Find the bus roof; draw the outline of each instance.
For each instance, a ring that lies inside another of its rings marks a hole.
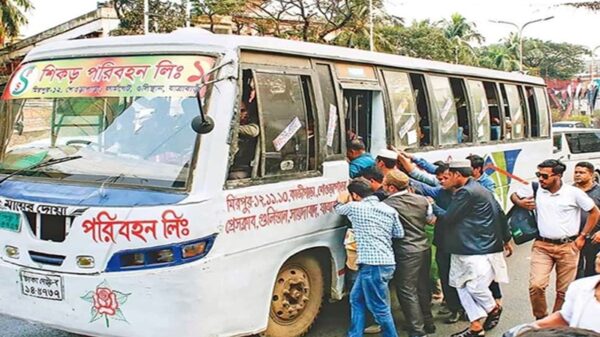
[[[282,39],[271,37],[264,37],[214,34],[201,29],[193,28],[184,28],[169,34],[156,34],[62,41],[45,44],[32,50],[25,58],[25,62],[40,60],[80,57],[94,57],[108,55],[126,55],[168,53],[222,53],[237,49],[267,52],[359,63],[364,63],[429,72],[459,75],[544,85],[543,79],[514,72],[507,72],[415,58],[390,54],[353,49],[349,52],[349,48],[321,44]]]

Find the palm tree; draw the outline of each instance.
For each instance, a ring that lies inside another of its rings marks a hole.
[[[484,48],[480,60],[480,65],[484,67],[505,71],[512,71],[518,69],[519,63],[517,59],[511,51],[504,45],[492,45]]]
[[[21,26],[25,25],[28,21],[23,13],[34,8],[29,0],[0,0],[0,21],[3,23],[0,27],[0,46],[3,45],[5,40],[19,36]]]
[[[455,63],[459,63],[462,55],[462,61],[466,61],[468,62],[473,60],[475,56],[475,50],[471,44],[472,42],[481,43],[484,41],[484,37],[477,31],[475,23],[467,21],[465,17],[458,13],[451,14],[450,20],[443,20],[439,22],[447,39],[452,43],[454,59]]]

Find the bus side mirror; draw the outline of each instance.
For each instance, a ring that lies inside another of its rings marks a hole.
[[[214,120],[209,116],[206,115],[202,116],[195,116],[191,122],[191,126],[194,131],[199,134],[205,134],[209,133],[213,130],[215,125]]]

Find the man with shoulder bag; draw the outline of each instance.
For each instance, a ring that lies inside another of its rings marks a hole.
[[[600,212],[592,200],[581,189],[562,183],[562,175],[567,167],[559,160],[549,159],[539,164],[537,174],[540,188],[537,192],[537,197],[533,200],[533,191],[529,186],[511,195],[511,201],[517,206],[536,211],[538,229],[539,233],[532,246],[529,290],[533,313],[536,319],[541,319],[548,315],[545,291],[548,285],[551,272],[556,265],[556,297],[553,312],[560,310],[564,301],[566,289],[575,278],[578,264],[579,254],[591,230],[596,224],[600,216]],[[582,210],[589,213],[585,226],[580,232],[580,214]]]

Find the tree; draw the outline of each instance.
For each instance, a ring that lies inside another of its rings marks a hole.
[[[562,5],[580,8],[588,9],[594,11],[600,11],[600,1],[586,1],[586,2],[566,3],[562,4]]]
[[[471,64],[476,64],[476,54],[471,42],[482,43],[484,40],[483,36],[476,30],[476,25],[473,23],[468,21],[465,17],[458,13],[451,14],[450,20],[443,20],[439,22],[444,31],[445,37],[451,42],[452,46],[453,59],[454,63]]]
[[[34,8],[29,0],[0,0],[0,20],[2,24],[0,27],[0,45],[4,44],[5,40],[19,36],[21,27],[29,22],[28,21],[24,13],[33,9]]]
[[[150,32],[157,33],[167,33],[185,25],[186,19],[185,14],[187,5],[185,0],[178,3],[170,1],[156,0],[149,0],[149,22]],[[119,28],[112,31],[110,35],[132,35],[143,34],[144,9],[143,0],[113,0],[113,5],[120,21]]]
[[[413,57],[448,62],[453,62],[453,57],[451,43],[446,37],[443,30],[430,22],[428,19],[421,21],[415,21],[408,27],[392,26],[385,28],[386,34],[391,35],[395,48],[397,54]]]
[[[589,55],[590,51],[586,48],[582,46],[565,43],[560,43],[535,39],[526,39],[524,42],[524,57],[523,62],[526,67],[539,69],[540,76],[548,78],[561,79],[570,79],[576,74],[584,70],[585,63],[583,59],[584,55]]]
[[[500,44],[495,44],[481,48],[480,52],[479,61],[479,65],[483,67],[499,70],[506,71],[514,71],[519,69],[519,63],[515,56],[511,51],[506,45]]]
[[[235,22],[235,17],[239,16],[246,7],[246,0],[191,0],[192,8],[191,15],[192,17],[203,16],[207,17],[210,23],[209,30],[213,33],[216,21],[216,17],[223,16],[233,16]]]
[[[249,7],[256,17],[265,19],[259,21],[257,30],[264,34],[285,38],[289,38],[312,42],[327,43],[341,34],[355,29],[364,30],[368,16],[367,6],[368,0],[266,0]],[[377,11],[382,12],[383,5],[381,0],[373,0],[374,7]],[[357,24],[358,27],[352,26]]]

